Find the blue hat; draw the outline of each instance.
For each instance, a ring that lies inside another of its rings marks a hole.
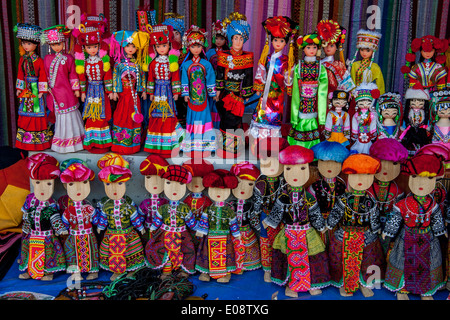
[[[133,35],[134,33],[134,31],[130,31],[120,30],[122,31],[115,32],[114,35],[115,40],[123,47],[126,47],[128,44],[133,43],[134,39]]]
[[[311,149],[314,153],[314,157],[319,160],[326,161],[333,161],[343,163],[350,154],[349,150],[340,143],[336,142],[327,141],[323,141],[318,144],[314,145]]]
[[[229,43],[233,42],[232,41],[232,37],[235,35],[241,35],[244,39],[244,43],[249,39],[251,28],[247,21],[245,20],[233,20],[228,24],[227,29],[227,35]]]
[[[175,13],[166,13],[165,16],[169,17],[163,21],[162,24],[164,25],[168,25],[172,26],[175,31],[177,31],[183,36],[185,32],[185,24],[184,19],[183,21],[184,16],[179,15]]]

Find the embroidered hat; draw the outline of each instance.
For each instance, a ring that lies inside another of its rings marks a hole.
[[[374,142],[371,146],[369,150],[369,155],[380,160],[383,160],[403,163],[408,157],[408,151],[400,142],[395,139],[389,138],[382,138],[384,139],[379,139]]]
[[[88,167],[87,163],[84,161],[80,159],[76,158],[71,158],[65,160],[59,164],[59,168],[61,172],[65,171],[69,166],[75,163],[83,164],[84,166]]]
[[[70,36],[71,30],[67,28],[63,25],[58,25],[45,29],[42,30],[41,39],[41,44],[50,44],[48,45],[64,42]]]
[[[402,173],[406,175],[417,175],[423,177],[431,177],[442,176],[444,173],[444,168],[443,163],[441,158],[433,154],[418,154],[407,160],[402,166]]]
[[[184,48],[189,48],[191,45],[198,44],[204,47],[208,47],[207,36],[207,31],[206,33],[204,29],[202,29],[197,26],[193,25],[191,28],[187,30],[182,39],[182,43]]]
[[[357,32],[357,37],[356,48],[359,49],[365,49],[363,48],[374,50],[372,51],[377,51],[378,49],[380,40],[382,36],[382,34],[375,31],[371,31],[362,29]]]
[[[279,153],[279,162],[284,165],[298,165],[302,164],[311,163],[314,159],[314,152],[310,149],[301,146],[295,145],[291,145],[286,148]]]
[[[330,98],[331,100],[336,99],[346,100],[348,103],[350,96],[349,92],[342,90],[336,90],[332,92]]]
[[[26,166],[28,169],[30,178],[34,180],[50,180],[58,178],[60,175],[60,171],[58,165],[58,161],[53,157],[45,153],[38,153],[31,156],[26,159]]]
[[[98,159],[97,166],[101,169],[98,175],[99,179],[104,182],[108,183],[121,182],[126,182],[131,178],[132,174],[128,161],[124,160],[120,155],[113,153],[109,153]]]
[[[434,36],[430,35],[426,35],[426,36],[419,38],[414,39],[411,43],[411,47],[409,48],[408,52],[405,57],[406,65],[401,67],[401,72],[405,74],[410,72],[411,70],[410,66],[415,63],[416,59],[416,52],[420,51],[429,52],[435,49],[435,61],[440,64],[444,65],[446,60],[445,53],[449,45],[448,40],[444,39],[440,39]]]
[[[446,109],[450,108],[450,90],[439,90],[441,91],[436,91],[433,93],[432,100],[432,109],[435,113],[436,112],[442,109]]]
[[[192,175],[190,171],[186,168],[180,165],[169,165],[161,176],[163,179],[167,179],[167,180],[179,182],[185,184],[189,184],[192,180]]]
[[[164,14],[166,18],[162,23],[163,25],[170,26],[174,29],[172,30],[178,31],[182,36],[185,32],[185,23],[183,19],[185,17],[176,13],[166,13]]]
[[[401,120],[403,115],[403,106],[401,102],[401,98],[400,94],[396,93],[388,92],[378,97],[375,109],[378,115],[381,124],[383,121],[382,112],[387,109],[396,109],[397,111],[397,115],[394,121],[400,125]]]
[[[365,154],[352,154],[343,162],[342,169],[343,174],[375,174],[380,172],[381,168],[381,164],[379,160],[369,155]]]
[[[314,153],[314,157],[319,160],[324,161],[334,161],[339,163],[343,163],[347,158],[350,154],[349,150],[340,143],[325,140],[311,147],[311,149]]]
[[[203,177],[213,171],[214,171],[214,165],[209,162],[203,159],[191,159],[184,162],[182,166],[189,170],[191,173],[193,177]]]
[[[427,101],[431,99],[430,96],[428,89],[420,89],[408,88],[406,91],[405,96],[405,100],[413,99],[426,100],[428,100]]]
[[[374,99],[378,99],[380,95],[380,92],[376,84],[372,83],[362,83],[362,84],[355,88],[355,102],[366,99],[372,101],[370,102],[374,103]]]
[[[151,154],[141,163],[140,168],[140,173],[145,176],[150,175],[157,175],[161,176],[165,171],[166,167],[170,165],[169,164],[166,159],[156,154]]]
[[[149,55],[152,60],[156,57],[155,49],[154,46],[163,44],[170,43],[171,49],[168,54],[170,64],[169,68],[171,72],[176,72],[179,68],[178,60],[180,55],[179,49],[179,45],[174,39],[173,29],[171,25],[157,25],[153,26],[147,25],[147,31],[149,34]]]
[[[322,43],[317,33],[311,33],[313,34],[308,34],[303,36],[299,36],[297,39],[297,44],[300,48],[304,48],[309,45],[313,45],[313,44],[317,45],[317,46],[319,50]]]
[[[212,34],[213,44],[215,41],[215,39],[217,35],[219,35],[223,37],[227,40],[227,30],[222,21],[223,20],[218,20],[215,22],[213,22],[212,27]]]
[[[234,12],[229,15],[229,17],[224,19],[223,22],[224,26],[226,26],[228,41],[230,43],[232,43],[232,37],[235,35],[240,35],[244,38],[244,44],[249,38],[251,30],[250,24],[247,21],[246,16],[238,12]]]
[[[270,157],[274,157],[278,158],[280,152],[289,146],[289,144],[286,139],[279,137],[270,137],[258,140],[256,149],[255,154],[258,159],[265,159]]]
[[[95,177],[95,173],[90,169],[86,166],[80,163],[76,162],[70,165],[61,173],[60,178],[62,183],[78,182],[82,182],[87,180],[92,181]]]
[[[240,179],[255,181],[259,178],[260,174],[260,170],[253,164],[247,161],[245,161],[232,165],[230,172]]]
[[[114,153],[111,152],[106,154],[98,160],[97,165],[100,169],[102,169],[108,166],[114,165],[123,167],[128,168],[130,167],[129,162],[124,159],[121,155]]]
[[[19,39],[23,40],[27,40],[35,42],[40,43],[41,37],[42,29],[40,26],[34,25],[27,23],[18,23],[13,29],[13,31],[17,33],[16,36]]]
[[[238,180],[236,176],[228,170],[222,169],[217,169],[212,172],[208,174],[203,177],[203,186],[206,188],[218,188],[225,189],[223,188],[231,189],[235,189],[238,185]]]
[[[321,20],[317,25],[316,29],[318,35],[322,42],[322,46],[325,47],[329,44],[336,44],[340,49],[345,42],[346,36],[346,29],[339,25],[336,21],[330,20]]]

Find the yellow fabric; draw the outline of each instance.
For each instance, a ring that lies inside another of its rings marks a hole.
[[[331,132],[331,135],[328,141],[333,142],[337,142],[342,144],[343,143],[348,141],[348,140],[341,131],[340,133],[337,132]]]
[[[375,82],[381,95],[385,94],[385,84],[383,75],[380,67],[376,63],[372,63],[370,73],[371,71],[372,77],[372,82]],[[358,86],[362,83],[356,83],[355,78],[356,80],[356,70],[360,67],[361,61],[356,61],[352,64],[351,73],[351,77],[355,83],[356,86]]]
[[[308,256],[312,256],[325,251],[325,245],[320,237],[319,233],[312,227],[306,231],[306,238],[308,250]],[[274,239],[273,248],[280,250],[285,255],[287,251],[287,238],[285,235],[285,227],[283,227]]]
[[[21,229],[19,226],[22,222],[22,213],[21,209],[30,191],[22,188],[11,185],[8,185],[0,197],[0,231],[8,231],[21,233]]]

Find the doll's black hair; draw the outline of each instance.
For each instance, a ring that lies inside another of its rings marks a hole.
[[[405,104],[403,116],[405,124],[405,127],[408,127],[410,124],[409,117],[409,112],[411,108],[410,106],[411,102],[412,99],[406,99],[405,102]],[[430,101],[426,100],[425,99],[424,109],[425,117],[423,122],[424,124],[428,124],[430,117]]]
[[[228,39],[222,35],[216,35],[216,37],[221,37],[225,39],[226,41],[226,43],[222,46],[222,50],[229,50],[230,48],[228,44]],[[213,49],[217,48],[217,46],[214,41],[211,46],[211,49]]]

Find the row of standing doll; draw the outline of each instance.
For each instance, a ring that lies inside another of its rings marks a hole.
[[[37,26],[18,24],[17,33],[24,54],[19,63],[17,94],[20,99],[18,128],[16,146],[22,149],[38,151],[48,149],[65,153],[85,149],[97,153],[104,153],[110,150],[122,154],[132,154],[142,150],[171,158],[180,150],[191,156],[207,156],[215,151],[220,156],[239,156],[243,148],[244,138],[237,130],[243,128],[242,118],[247,100],[256,93],[260,96],[247,134],[254,138],[250,148],[254,151],[257,140],[267,137],[280,137],[287,94],[292,96],[290,122],[292,126],[287,142],[309,148],[325,139],[349,145],[357,152],[367,153],[371,143],[378,138],[391,137],[400,140],[412,153],[430,141],[447,143],[449,93],[445,89],[450,81],[443,59],[449,42],[430,36],[414,39],[406,57],[407,65],[401,68],[410,87],[406,92],[404,109],[399,94],[386,92],[381,68],[373,61],[382,35],[374,31],[360,30],[357,35],[357,51],[347,67],[342,54],[347,31],[332,20],[320,21],[314,33],[299,37],[293,41],[299,26],[288,17],[272,17],[263,22],[266,33],[266,44],[259,60],[256,74],[253,78],[253,53],[241,49],[250,36],[250,27],[244,15],[234,12],[226,19],[213,25],[214,46],[205,53],[207,46],[207,33],[194,25],[186,32],[182,16],[173,15],[160,25],[146,25],[143,31],[119,31],[110,36],[107,32],[107,21],[102,17],[82,17],[82,25],[71,33],[76,40],[74,57],[63,52],[69,31],[61,25],[42,30]],[[43,61],[36,55],[38,43],[48,43],[55,53],[47,55]],[[301,50],[299,62],[294,66],[293,49],[295,42]],[[110,100],[118,100],[114,117],[111,110]],[[79,96],[84,104],[83,115],[79,111]],[[320,60],[319,55],[323,46],[326,57]],[[48,127],[56,121],[54,134]],[[415,53],[419,51],[421,57],[417,64]],[[282,52],[289,44],[289,55]],[[338,49],[340,58],[334,59]],[[269,38],[273,51],[270,55]]]
[[[128,163],[119,154],[108,153],[98,161],[98,177],[104,184],[106,196],[99,201],[95,208],[87,201],[94,172],[79,159],[68,159],[59,166],[56,159],[44,153],[38,153],[28,158],[27,162],[34,191],[28,196],[24,205],[22,252],[20,262],[21,278],[51,280],[55,272],[65,270],[80,279],[83,273],[88,273],[88,279],[96,279],[100,268],[113,272],[112,280],[123,274],[147,265],[162,272],[162,278],[179,271],[185,277],[200,271],[199,281],[229,282],[232,275],[263,268],[264,280],[285,287],[286,296],[297,297],[299,292],[308,292],[312,295],[320,294],[322,289],[329,286],[338,286],[341,296],[351,296],[359,289],[366,298],[372,296],[374,287],[381,284],[397,294],[397,299],[408,299],[408,294],[420,295],[422,299],[430,299],[449,279],[449,264],[447,227],[450,217],[445,191],[436,181],[444,176],[444,163],[450,160],[449,150],[439,145],[426,145],[412,157],[408,157],[408,151],[397,140],[389,138],[378,140],[371,146],[369,154],[351,154],[341,143],[324,141],[309,149],[296,145],[290,146],[284,138],[267,138],[259,141],[256,148],[261,164],[261,171],[254,165],[245,161],[232,165],[231,170],[217,169],[206,160],[190,160],[182,165],[171,165],[159,155],[151,154],[139,165],[150,197],[137,206],[126,193],[126,182],[132,178]],[[56,201],[52,199],[54,184],[58,176],[67,190],[67,195]],[[309,185],[311,163],[318,159],[319,178]],[[410,192],[406,193],[396,181],[400,173],[406,175]],[[94,227],[99,235],[106,229],[98,246]],[[57,236],[69,234],[62,246]],[[346,183],[341,176],[346,174]]]

